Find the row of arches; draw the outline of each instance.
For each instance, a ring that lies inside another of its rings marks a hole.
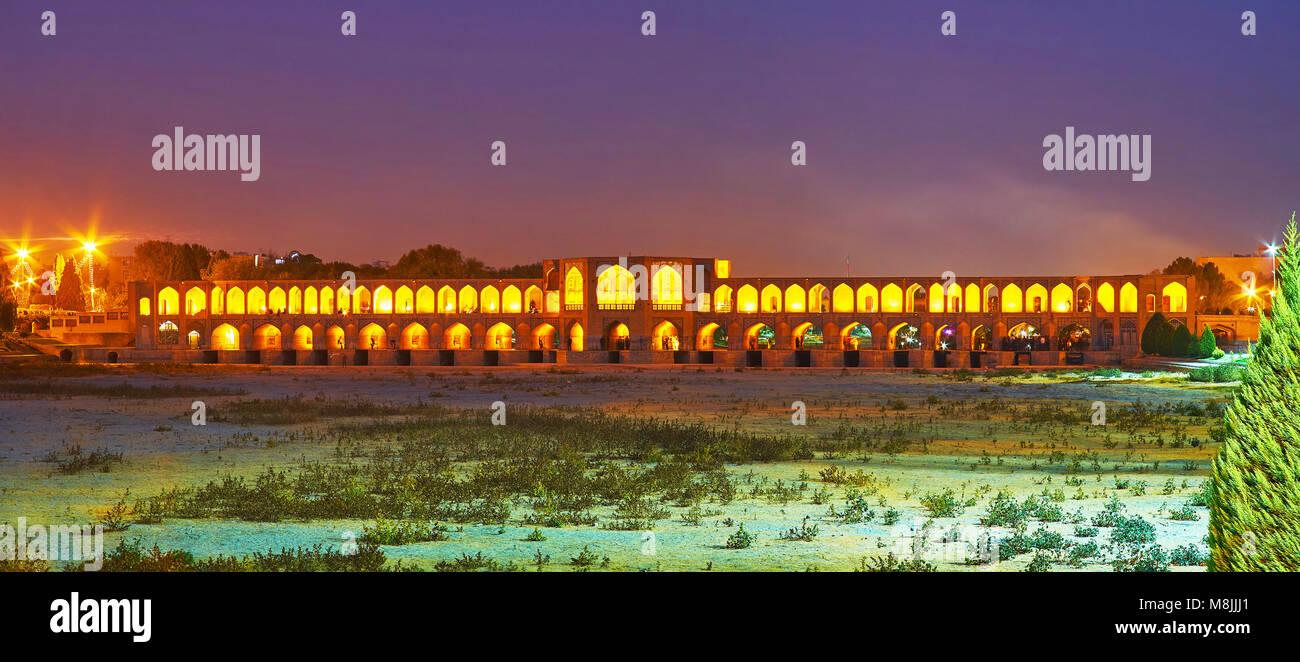
[[[513,284],[500,289],[491,285],[479,289],[466,285],[457,290],[445,285],[436,292],[427,285],[414,290],[404,284],[394,290],[382,285],[372,290],[360,284],[353,289],[347,286],[297,287],[272,287],[269,291],[255,285],[245,292],[239,285],[226,289],[218,285],[208,291],[196,286],[186,291],[182,309],[180,293],[170,286],[157,291],[158,315],[197,315],[209,310],[213,315],[274,314],[332,314],[350,312],[355,314],[500,313],[540,313],[543,309],[543,291],[535,285],[522,290]],[[139,301],[139,315],[151,315],[150,298],[142,297]]]
[[[712,293],[716,312],[766,313],[787,312],[835,313],[920,312],[942,313],[981,312],[1034,313],[1053,312],[1058,313],[1091,312],[1094,301],[1103,312],[1138,312],[1138,290],[1134,283],[1126,282],[1117,290],[1110,282],[1099,285],[1094,299],[1091,285],[1083,283],[1074,288],[1062,282],[1050,289],[1036,282],[1024,289],[1013,283],[999,289],[995,284],[979,285],[970,283],[963,287],[955,283],[944,286],[938,283],[925,286],[916,282],[905,289],[891,282],[880,289],[869,283],[860,285],[856,290],[843,282],[830,289],[820,283],[806,290],[801,285],[793,284],[783,289],[770,283],[761,289],[747,284],[735,289],[724,283]],[[1187,290],[1181,282],[1171,282],[1162,288],[1161,312],[1186,312]],[[1147,310],[1155,312],[1156,296],[1147,295]]]
[[[384,326],[374,323],[367,324],[358,329],[350,324],[346,329],[338,325],[328,327],[300,325],[286,333],[287,328],[268,323],[251,330],[245,324],[242,329],[228,323],[223,323],[214,328],[209,337],[209,348],[219,350],[236,350],[244,347],[245,336],[251,333],[251,348],[259,350],[303,350],[356,348],[369,350],[392,349],[418,350],[423,349],[469,349],[473,346],[471,329],[464,324],[455,323],[443,330],[437,325],[428,328],[419,323],[412,323],[400,328],[395,324]],[[481,348],[502,350],[521,349],[553,349],[557,338],[555,326],[544,323],[527,332],[531,342],[528,346],[521,345],[515,329],[504,323],[496,323],[482,332],[483,342]],[[180,339],[169,342],[165,334],[178,332],[176,325],[169,320],[159,326],[160,344],[173,344]],[[186,339],[191,348],[199,348],[200,332],[192,329]],[[579,327],[576,331],[580,339],[582,333]],[[436,345],[430,341],[435,338],[440,342]],[[347,342],[355,337],[355,343]]]

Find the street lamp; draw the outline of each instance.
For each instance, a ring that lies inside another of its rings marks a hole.
[[[90,307],[92,312],[97,312],[97,307],[95,301],[94,272],[94,253],[96,246],[95,242],[91,241],[85,241],[82,246],[86,253],[86,259],[88,263],[89,273],[89,291],[91,295],[91,305]]]

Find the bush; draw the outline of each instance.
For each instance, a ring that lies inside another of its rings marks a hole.
[[[1199,341],[1193,336],[1185,324],[1179,324],[1174,328],[1171,339],[1170,351],[1173,356],[1186,357],[1195,357],[1199,351]]]
[[[1197,348],[1196,358],[1206,359],[1213,356],[1217,351],[1222,357],[1222,351],[1217,348],[1216,341],[1213,333],[1206,324],[1201,333]]]
[[[1195,566],[1206,565],[1208,559],[1208,555],[1204,553],[1195,545],[1190,543],[1186,545],[1174,548],[1169,555],[1169,564],[1177,566]]]
[[[1173,329],[1162,313],[1157,312],[1149,320],[1142,333],[1140,343],[1143,354],[1171,356]]]
[[[1198,367],[1189,372],[1189,380],[1198,382],[1221,383],[1236,381],[1241,378],[1241,371],[1240,367],[1230,364],[1221,364]]]
[[[744,549],[750,547],[755,540],[755,536],[745,531],[744,524],[742,521],[736,531],[731,534],[728,538],[725,546],[729,549]]]
[[[1130,517],[1120,517],[1116,523],[1111,535],[1111,542],[1117,544],[1140,544],[1156,542],[1155,526],[1138,515]]]

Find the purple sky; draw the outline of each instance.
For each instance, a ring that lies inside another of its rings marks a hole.
[[[734,275],[836,275],[850,253],[853,274],[1090,274],[1147,272],[1180,255],[1242,253],[1271,238],[1297,205],[1300,2],[1100,1],[1081,2],[656,0],[329,2],[89,2],[8,0],[0,11],[0,238],[65,236],[98,219],[99,234],[119,236],[116,253],[135,240],[167,238],[234,250],[301,251],[352,261],[393,260],[409,248],[442,242],[498,266],[564,255],[659,254],[731,257]],[[262,136],[261,180],[245,184],[235,172],[154,172],[150,139],[178,125],[197,133],[256,133]],[[1044,172],[1042,138],[1071,124],[1080,133],[1150,133],[1154,147],[1151,181],[1134,183],[1125,172]],[[357,11],[359,36],[340,36],[339,13]],[[489,165],[489,144],[507,141],[509,166]],[[1259,36],[1241,36],[1242,8],[1258,13]],[[957,37],[939,35],[940,12],[957,11]],[[790,166],[791,141],[807,142],[809,166]],[[41,11],[57,11],[57,37],[39,35]],[[640,13],[657,11],[658,36],[640,36]]]

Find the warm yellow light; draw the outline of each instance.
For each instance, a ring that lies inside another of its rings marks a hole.
[[[83,248],[88,252],[92,252],[96,249],[96,244],[92,241],[88,241],[83,243]]]
[[[24,260],[28,257],[29,253],[26,249],[20,249],[16,251],[16,255],[20,260]]]

